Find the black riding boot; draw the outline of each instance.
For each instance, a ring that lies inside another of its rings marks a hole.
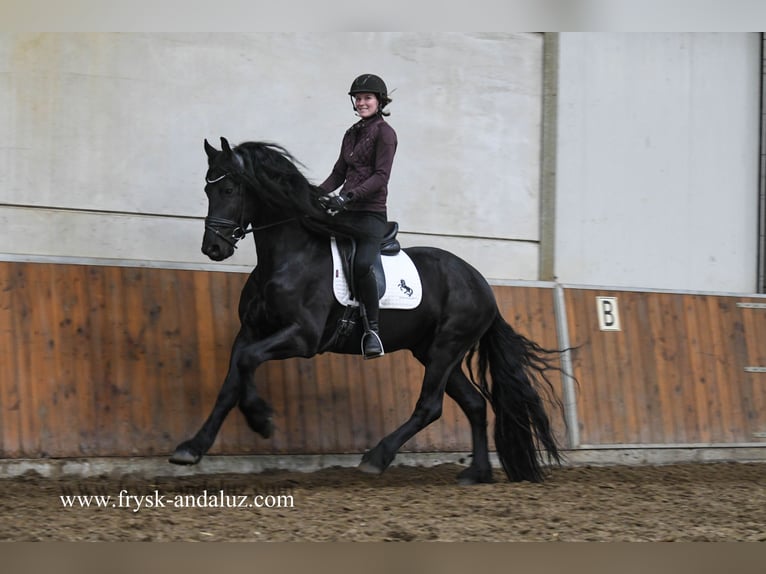
[[[357,289],[359,294],[360,304],[360,310],[363,326],[365,331],[362,338],[362,352],[365,359],[369,359],[384,356],[384,351],[382,341],[379,334],[379,304],[377,283],[373,269],[370,268],[368,274],[358,281]]]

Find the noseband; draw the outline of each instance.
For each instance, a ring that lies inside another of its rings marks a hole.
[[[240,222],[233,221],[228,219],[208,216],[205,219],[205,229],[211,232],[222,239],[236,250],[237,243],[248,234],[280,225],[294,220],[296,218],[290,218],[283,220],[256,227],[251,226],[245,229],[244,215],[243,197],[240,207]],[[228,172],[223,175],[214,179],[205,178],[207,183],[215,183],[230,175]],[[222,231],[227,229],[231,230],[228,235]]]

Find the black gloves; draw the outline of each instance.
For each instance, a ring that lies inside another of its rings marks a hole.
[[[319,196],[318,200],[322,206],[330,215],[334,215],[346,209],[347,204],[351,201],[351,194],[345,193],[335,195],[327,195]]]

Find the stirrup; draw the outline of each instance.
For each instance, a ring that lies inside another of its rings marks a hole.
[[[372,330],[368,330],[362,335],[361,342],[361,354],[365,360],[372,359],[384,356],[385,352],[379,334]],[[380,353],[369,353],[369,354],[365,352],[365,344],[366,338],[371,336],[375,338],[377,341],[380,349]]]

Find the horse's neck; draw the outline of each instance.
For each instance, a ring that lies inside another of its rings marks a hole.
[[[261,271],[270,275],[287,269],[299,271],[306,261],[306,254],[313,258],[318,255],[314,247],[321,251],[321,245],[316,236],[308,232],[298,219],[290,221],[254,232],[258,264]]]

